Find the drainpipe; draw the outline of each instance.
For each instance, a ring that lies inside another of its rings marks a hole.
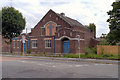
[[[80,35],[76,35],[78,36],[78,43],[79,55],[79,61],[80,59]]]
[[[53,36],[53,56],[55,56],[55,36]]]
[[[29,35],[28,38],[28,49],[30,52],[29,43]]]

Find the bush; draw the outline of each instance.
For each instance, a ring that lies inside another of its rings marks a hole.
[[[120,57],[117,55],[108,54],[104,54],[100,55],[102,54],[98,55],[96,54],[92,54],[84,55],[86,54],[81,54],[81,58],[90,58],[103,59],[120,59]]]
[[[100,45],[109,45],[106,39],[104,39],[100,40],[99,46]]]
[[[92,49],[92,53],[95,54],[97,54],[97,47],[93,47],[95,48],[90,48]]]
[[[59,54],[59,57],[61,57],[61,54]]]
[[[68,58],[78,58],[80,56],[77,54],[65,54],[67,55],[63,55],[63,57]]]
[[[30,54],[32,52],[30,50],[26,50],[26,53]]]
[[[91,53],[91,49],[89,47],[85,47],[84,52],[85,50],[85,55],[89,55],[87,54]]]
[[[44,53],[43,51],[44,56],[47,56],[45,51]]]
[[[97,47],[92,48],[86,47],[85,46],[84,52],[85,50],[85,55],[92,54],[97,54]]]

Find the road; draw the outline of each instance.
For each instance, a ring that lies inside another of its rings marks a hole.
[[[1,59],[2,65],[2,77],[5,78],[118,78],[118,65],[116,64],[107,64],[95,63],[83,62],[69,61],[53,60],[48,60],[35,58],[19,57],[2,57],[2,61]]]

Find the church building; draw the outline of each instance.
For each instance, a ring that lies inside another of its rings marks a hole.
[[[23,50],[23,48],[25,52],[29,50],[32,53],[42,53],[42,52],[55,54],[58,53],[66,54],[73,53],[79,53],[80,50],[80,53],[84,53],[84,49],[87,45],[88,46],[92,47],[96,45],[95,42],[95,37],[96,33],[95,32],[91,32],[91,30],[90,30],[83,25],[79,22],[76,20],[72,19],[68,17],[63,13],[61,13],[59,14],[50,9],[45,15],[37,24],[34,28],[32,28],[30,33],[21,35],[19,37],[15,38],[13,38],[12,47],[13,45],[12,49],[13,53],[21,53]],[[22,43],[21,40],[22,36],[25,36],[26,40],[25,39],[25,43]],[[23,46],[24,45],[24,48]]]

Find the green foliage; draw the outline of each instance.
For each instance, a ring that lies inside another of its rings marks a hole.
[[[0,9],[0,19],[2,16],[2,11]]]
[[[85,47],[84,52],[85,50],[85,55],[92,54],[97,54],[97,48],[96,47],[92,48],[88,47]]]
[[[120,57],[118,55],[106,54],[102,54],[98,55],[93,53],[86,55],[85,54],[81,54],[80,57],[81,58],[86,58],[99,59],[120,59]],[[79,58],[79,54],[67,54],[62,57],[66,58]]]
[[[67,54],[62,57],[69,58],[78,58],[80,56],[77,54]]]
[[[101,38],[99,45],[109,45],[109,43],[108,43],[106,38],[106,34],[103,34],[103,32],[100,38]]]
[[[24,28],[25,28],[25,24],[26,24],[25,18],[23,18],[22,14],[17,10],[12,7],[5,7],[3,8],[2,9],[2,34],[4,38],[9,39],[9,43],[11,44],[12,40],[12,38],[19,36]]]
[[[120,41],[120,2],[113,2],[112,7],[114,8],[108,12],[107,12],[110,17],[108,17],[110,18],[106,21],[110,23],[109,24],[110,31],[107,36],[107,42],[108,40],[109,44],[114,45],[118,42]]]
[[[93,54],[97,54],[97,47],[93,47],[95,48],[92,48],[92,52]]]
[[[87,54],[92,53],[92,51],[89,47],[85,47],[85,49],[84,50],[86,55],[89,55]]]
[[[89,25],[86,25],[87,28],[91,30],[91,32],[96,32],[96,27],[94,23],[90,23]]]
[[[59,54],[59,57],[61,57],[61,54]]]
[[[92,54],[84,55],[86,54],[81,54],[81,58],[89,58],[102,59],[120,59],[120,57],[118,55],[106,54],[102,54],[98,55],[96,54]]]
[[[32,52],[30,50],[26,50],[26,53],[30,54]]]
[[[46,52],[43,52],[44,56],[46,56]]]
[[[84,26],[91,30],[91,32],[94,32],[94,36],[96,39],[96,25],[93,23],[89,23],[91,24]]]
[[[108,43],[106,39],[102,39],[102,41],[101,39],[99,45],[108,45]]]

